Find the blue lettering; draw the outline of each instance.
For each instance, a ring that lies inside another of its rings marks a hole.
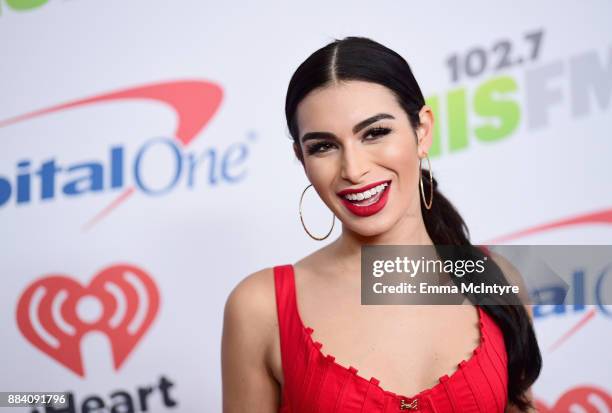
[[[585,309],[586,297],[584,285],[584,271],[578,270],[573,273],[574,300],[574,311],[581,311]]]
[[[72,166],[67,169],[68,173],[75,171],[84,170],[87,174],[72,181],[64,185],[63,192],[67,195],[79,195],[86,192],[103,191],[103,165],[96,163],[85,163]]]
[[[113,147],[111,150],[111,188],[119,188],[123,186],[123,147]]]
[[[602,292],[605,288],[605,284],[604,284],[606,276],[609,274],[612,264],[610,264],[603,269],[600,275],[597,280],[595,288],[595,298],[598,306],[602,313],[608,317],[612,317],[612,313],[607,309],[605,300],[610,300],[612,295],[612,289],[609,285],[606,293],[605,298],[602,298]],[[611,302],[607,304],[612,304]]]
[[[17,204],[22,203],[29,202],[31,194],[30,185],[30,161],[26,160],[18,163],[17,165],[18,169],[17,184]]]
[[[54,197],[55,189],[55,176],[57,172],[61,171],[61,168],[55,166],[55,160],[49,160],[51,161],[44,162],[41,167],[36,173],[41,179],[41,199],[49,199]]]
[[[532,298],[534,303],[533,312],[534,318],[544,317],[553,314],[566,314],[566,306],[564,303],[566,295],[566,290],[561,286],[553,286],[534,290],[532,293]]]
[[[221,182],[235,183],[244,179],[248,172],[246,162],[250,154],[249,142],[236,142],[221,152],[215,148],[208,148],[200,153],[185,153],[177,140],[173,138],[160,137],[147,140],[135,154],[133,166],[134,184],[137,189],[149,195],[165,195],[176,187],[183,174],[183,163],[187,162],[187,188],[195,188],[198,170],[208,176],[201,176],[202,182],[214,187]],[[109,148],[107,163],[93,161],[71,165],[62,165],[55,159],[49,159],[36,166],[31,159],[23,159],[16,163],[16,177],[0,176],[0,208],[8,203],[15,192],[15,204],[28,204],[35,200],[53,200],[56,196],[56,186],[59,195],[76,196],[92,192],[98,192],[113,188],[122,188],[126,185],[124,177],[126,158],[123,146],[117,145]],[[144,161],[153,162],[150,150],[159,145],[164,155],[170,154],[171,160],[149,168]],[[148,176],[159,177],[162,172],[162,184],[153,184],[159,181],[145,181]],[[155,174],[147,174],[146,171],[156,167]]]
[[[6,179],[2,177],[0,177],[0,206],[4,205],[10,198],[12,190],[10,182]]]
[[[134,165],[134,176],[136,184],[142,191],[150,195],[161,195],[166,193],[172,189],[177,183],[182,171],[182,157],[179,149],[173,140],[168,138],[154,138],[145,143],[145,145],[141,148],[136,157]],[[141,162],[146,151],[153,145],[159,143],[168,147],[169,147],[174,155],[175,163],[175,172],[173,178],[166,187],[158,190],[154,190],[149,188],[144,185],[141,175]]]
[[[244,169],[239,173],[233,176],[232,175],[230,169],[242,165],[246,159],[248,154],[248,146],[242,143],[238,143],[231,146],[225,153],[222,160],[221,172],[224,179],[230,182],[235,182],[239,181],[244,178],[246,171]],[[236,152],[238,156],[231,156],[235,154]]]
[[[208,179],[209,184],[214,185],[218,182],[215,175],[216,163],[216,153],[215,149],[209,149],[205,152],[196,160],[194,154],[189,153],[186,158],[189,165],[188,178],[187,184],[188,188],[193,188],[195,181],[195,176],[196,168],[199,167],[201,161],[206,157],[210,157],[209,172],[209,181]]]

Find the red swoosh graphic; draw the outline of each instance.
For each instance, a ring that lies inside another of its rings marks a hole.
[[[223,95],[223,89],[215,83],[198,80],[183,80],[181,81],[163,82],[130,88],[60,104],[0,121],[0,127],[6,126],[47,114],[86,105],[102,102],[129,99],[141,99],[158,101],[170,106],[178,116],[178,125],[173,135],[184,145],[189,144],[210,120],[219,108]],[[102,219],[123,202],[134,192],[134,188],[128,188],[84,226],[83,230],[87,230]]]
[[[174,136],[181,141],[183,145],[187,145],[202,129],[212,117],[219,107],[223,94],[221,87],[214,83],[199,80],[189,81],[183,81],[165,82],[126,89],[65,103],[21,115],[0,121],[0,127],[6,126],[36,117],[68,109],[100,102],[129,99],[142,99],[158,101],[166,104],[174,110],[178,117],[178,124]]]
[[[519,231],[499,237],[484,243],[487,244],[494,244],[515,239],[549,230],[577,225],[592,224],[612,224],[612,208],[607,210],[599,211],[580,215],[536,226]],[[586,325],[596,314],[595,310],[591,310],[574,325],[554,343],[549,349],[550,353],[555,350],[572,336]]]
[[[549,352],[553,351],[566,341],[580,329],[589,321],[595,316],[597,310],[593,309],[587,313],[573,326],[554,343],[549,347]]]
[[[531,235],[548,230],[576,225],[587,224],[612,224],[612,208],[606,210],[585,214],[548,223],[536,226],[502,236],[487,242],[484,244],[495,244]]]

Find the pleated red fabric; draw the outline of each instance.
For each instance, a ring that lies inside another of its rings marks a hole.
[[[438,413],[485,413],[504,412],[508,399],[507,355],[502,332],[495,322],[481,307],[477,306],[480,319],[480,342],[468,360],[462,360],[451,375],[446,374],[439,378],[437,384],[412,396],[398,394],[384,389],[375,377],[368,379],[358,374],[358,370],[352,366],[344,366],[335,361],[335,357],[322,351],[322,343],[312,339],[313,329],[304,324],[299,314],[296,297],[294,272],[292,264],[274,266],[274,276],[284,383],[279,413],[295,413],[386,412],[411,411]]]

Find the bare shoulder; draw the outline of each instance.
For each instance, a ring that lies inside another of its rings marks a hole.
[[[260,412],[272,412],[278,410],[279,398],[279,386],[270,371],[268,360],[277,326],[273,268],[266,268],[249,275],[240,281],[230,293],[225,303],[221,349],[223,400],[223,413],[231,413],[244,411],[244,405],[257,405]]]
[[[227,324],[247,330],[245,333],[250,333],[259,338],[269,332],[275,326],[276,308],[276,303],[274,287],[274,277],[272,268],[268,267],[250,274],[241,280],[231,291],[226,301],[224,311],[224,317]]]

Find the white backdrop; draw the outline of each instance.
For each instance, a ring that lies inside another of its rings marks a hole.
[[[0,309],[0,391],[67,391],[72,394],[75,412],[85,411],[83,403],[109,407],[120,400],[111,393],[124,390],[137,412],[145,410],[138,400],[139,389],[151,387],[147,411],[210,412],[221,411],[220,344],[223,306],[228,293],[246,275],[264,267],[293,262],[321,246],[306,236],[298,220],[298,199],[308,181],[292,152],[284,117],[284,97],[291,73],[310,53],[334,39],[350,35],[368,36],[394,49],[408,60],[430,104],[435,105],[439,148],[431,162],[442,191],[455,203],[467,222],[475,244],[495,240],[527,244],[609,244],[612,238],[611,143],[612,97],[612,5],[606,1],[574,2],[360,2],[222,2],[142,0],[0,0],[0,227],[2,231]],[[586,289],[586,307],[568,306],[562,314],[542,314],[535,322],[546,366],[533,390],[544,411],[612,411],[611,310],[594,302],[594,289]],[[314,200],[306,205],[309,225],[320,234],[329,225],[330,213]]]

